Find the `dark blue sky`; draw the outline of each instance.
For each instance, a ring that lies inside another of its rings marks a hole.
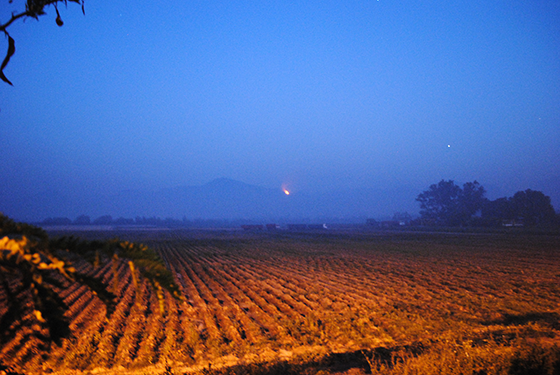
[[[295,192],[332,191],[354,188],[390,189],[404,186],[421,191],[442,179],[452,179],[459,183],[476,180],[486,187],[490,198],[513,195],[516,191],[531,188],[551,196],[556,209],[560,207],[560,4],[559,0],[423,1],[238,1],[134,2],[116,1],[86,1],[86,15],[73,3],[59,9],[65,26],[56,27],[54,7],[39,21],[16,22],[9,30],[18,49],[4,72],[15,86],[0,85],[0,138],[2,142],[0,202],[29,197],[61,193],[79,195],[114,193],[126,189],[155,190],[185,185],[201,185],[221,176],[264,187],[288,186]],[[1,22],[24,2],[2,0]],[[418,206],[409,196],[395,211]],[[5,213],[28,220],[37,218],[11,210]],[[0,37],[2,52],[7,49],[7,40]]]

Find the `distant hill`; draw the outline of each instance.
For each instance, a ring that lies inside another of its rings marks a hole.
[[[286,220],[330,218],[352,218],[391,215],[396,211],[415,210],[417,205],[414,199],[418,193],[411,189],[394,190],[389,192],[371,189],[361,189],[319,193],[299,192],[287,196],[280,188],[274,189],[252,185],[226,178],[221,178],[199,186],[185,186],[153,192],[122,192],[112,199],[113,207],[123,212],[123,216],[133,217],[137,215],[153,215],[162,217],[220,219],[282,219]]]
[[[345,191],[333,191],[317,193],[299,192],[287,195],[279,188],[275,189],[252,185],[226,178],[220,178],[203,185],[175,187],[156,191],[124,190],[115,195],[95,196],[86,193],[76,197],[68,197],[53,192],[27,200],[25,204],[6,210],[6,214],[22,220],[41,220],[47,217],[68,217],[73,219],[82,214],[88,215],[92,218],[108,214],[114,218],[123,217],[134,218],[138,216],[167,218],[208,219],[249,219],[295,221],[309,219],[323,220],[336,218],[346,220],[359,218],[389,216],[398,211],[417,212],[417,205],[414,199],[418,193],[418,189],[404,188],[390,190],[368,189],[357,189]]]
[[[191,218],[230,219],[269,217],[282,211],[282,207],[287,204],[284,194],[278,189],[272,189],[251,185],[225,178],[221,178],[199,186],[185,186],[161,190],[156,192],[123,191],[111,199],[111,204],[126,216],[132,217],[139,215],[182,218],[184,216]]]

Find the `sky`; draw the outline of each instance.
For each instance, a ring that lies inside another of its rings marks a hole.
[[[129,190],[154,191],[182,186],[202,185],[221,177],[254,185],[310,193],[362,189],[407,189],[420,192],[443,179],[462,183],[478,180],[493,199],[531,188],[551,196],[553,205],[560,210],[560,2],[556,0],[467,1],[397,0],[219,1],[155,2],[85,1],[85,16],[77,3],[58,7],[65,26],[57,27],[54,7],[47,8],[47,16],[15,22],[8,30],[16,43],[16,52],[4,72],[14,85],[0,84],[0,137],[2,144],[0,171],[0,211],[19,219],[38,220],[39,211],[18,211],[17,207],[38,196],[48,202],[52,195],[95,196]],[[23,10],[24,2],[1,0],[0,22],[6,22],[13,11]],[[414,197],[406,196],[393,210],[419,210]],[[7,38],[0,38],[0,52],[7,51]]]

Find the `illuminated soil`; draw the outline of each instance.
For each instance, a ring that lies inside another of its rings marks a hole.
[[[455,345],[463,351],[509,355],[523,342],[549,347],[560,344],[560,239],[556,236],[512,234],[447,234],[356,232],[269,233],[163,231],[120,233],[121,238],[143,242],[157,250],[173,273],[187,300],[184,304],[166,295],[166,312],[161,315],[155,296],[145,284],[138,295],[126,266],[122,265],[119,275],[119,305],[107,322],[103,304],[82,287],[74,286],[61,293],[70,307],[69,316],[74,336],[59,347],[53,346],[45,352],[31,329],[24,328],[1,342],[0,361],[18,371],[73,373],[149,373],[171,371],[175,374],[205,372],[225,367],[277,363],[309,364],[316,373],[369,373],[373,366],[396,356],[418,358],[435,347]],[[111,267],[93,271],[112,285]],[[79,234],[93,238],[112,237],[115,233],[92,232]],[[7,311],[3,302],[0,316]]]

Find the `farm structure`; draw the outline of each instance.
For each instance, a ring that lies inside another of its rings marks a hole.
[[[318,230],[328,229],[327,224],[287,224],[285,228],[291,231],[296,231],[315,230],[320,229]],[[259,231],[265,229],[271,231],[280,230],[281,226],[277,224],[268,224],[264,225],[260,224],[246,224],[241,226],[241,228],[246,231]]]
[[[144,284],[138,294],[126,264],[120,265],[118,282],[118,304],[110,320],[106,320],[104,305],[83,287],[73,286],[61,292],[70,309],[68,315],[75,336],[45,351],[32,328],[21,327],[13,336],[0,338],[0,361],[14,370],[39,373],[53,370],[112,371],[116,374],[125,370],[142,369],[145,373],[163,371],[167,365],[182,373],[195,372],[207,368],[283,360],[312,359],[337,353],[369,353],[379,348],[413,348],[427,350],[436,343],[449,342],[483,349],[490,342],[507,352],[519,337],[548,345],[560,344],[560,251],[558,238],[553,236],[514,237],[501,235],[387,234],[316,232],[296,233],[280,232],[197,233],[182,231],[125,233],[124,239],[143,242],[158,252],[174,275],[186,298],[185,303],[166,296],[165,312],[160,312],[154,293]],[[89,272],[103,277],[112,286],[112,273],[109,266]],[[84,235],[99,239],[107,234],[91,232]],[[0,320],[6,312],[4,305],[0,305]],[[89,265],[77,265],[85,270]]]

